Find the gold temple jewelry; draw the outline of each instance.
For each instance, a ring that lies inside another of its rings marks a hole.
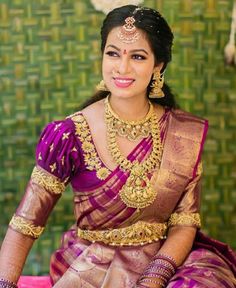
[[[19,216],[15,215],[14,214],[9,224],[12,228],[27,236],[30,236],[36,239],[41,235],[44,229],[44,227],[39,226],[35,226],[32,222]]]
[[[171,215],[168,221],[168,227],[171,226],[179,225],[183,225],[192,226],[192,225],[198,228],[202,227],[201,226],[201,222],[200,215],[199,213],[186,213],[183,212],[179,213],[175,213],[171,214]]]
[[[127,17],[125,20],[125,24],[122,26],[117,34],[118,38],[123,42],[128,44],[136,42],[140,37],[140,33],[137,32],[137,29],[134,24],[136,20],[135,19],[132,15],[131,17]]]
[[[108,100],[105,103],[105,120],[107,127],[107,134],[108,148],[114,160],[120,167],[124,172],[128,172],[130,174],[126,182],[121,189],[119,193],[121,200],[125,203],[127,207],[137,208],[138,210],[146,207],[152,204],[155,199],[158,191],[153,189],[151,182],[148,176],[148,174],[159,167],[161,160],[162,150],[162,146],[160,138],[160,130],[158,124],[158,119],[154,110],[151,115],[151,124],[150,129],[153,142],[153,146],[152,150],[150,154],[144,161],[140,163],[136,160],[132,162],[122,155],[119,149],[116,139],[116,132],[113,128],[113,116],[111,116],[108,105],[107,106]]]
[[[154,71],[153,79],[152,83],[150,87],[152,88],[149,94],[149,98],[161,98],[165,96],[162,90],[162,88],[164,84],[164,73],[161,74],[159,70],[155,72]]]
[[[107,113],[109,114],[110,123],[111,123],[113,129],[119,136],[124,137],[131,141],[136,141],[142,138],[144,138],[148,137],[151,133],[150,129],[151,123],[151,117],[153,113],[153,106],[151,102],[149,102],[149,110],[147,114],[143,119],[135,121],[129,121],[121,119],[113,110],[111,106],[110,105],[108,98],[106,98]]]
[[[83,230],[78,227],[77,234],[79,238],[85,239],[92,242],[102,242],[109,245],[114,246],[128,246],[143,245],[157,241],[166,237],[167,227],[167,223],[150,223],[143,221],[139,221],[127,227],[113,229],[103,230]]]
[[[101,80],[97,86],[96,85],[96,90],[99,91],[109,91],[104,81],[105,80]]]

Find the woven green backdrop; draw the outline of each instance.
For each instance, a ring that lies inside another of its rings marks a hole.
[[[0,206],[1,210],[0,225],[0,240],[2,240],[9,221],[23,193],[34,163],[34,149],[40,132],[46,123],[54,119],[60,119],[75,111],[81,101],[90,96],[96,83],[101,79],[100,70],[101,58],[100,53],[99,30],[104,14],[96,12],[89,0],[66,0],[56,1],[0,0],[0,135]],[[208,118],[210,122],[210,128],[204,154],[205,177],[202,198],[203,229],[212,236],[229,243],[235,248],[236,222],[236,80],[235,68],[224,66],[223,49],[228,40],[233,0],[163,0],[158,1],[146,0],[145,5],[160,10],[172,26],[175,36],[173,61],[165,77],[176,93],[178,101],[183,109]],[[73,223],[72,192],[68,190],[51,215],[47,229],[41,238],[36,242],[27,262],[24,273],[29,274],[41,274],[48,273],[49,259],[51,252],[58,247],[61,233]]]

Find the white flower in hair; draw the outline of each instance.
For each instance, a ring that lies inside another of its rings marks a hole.
[[[98,11],[102,11],[103,13],[107,14],[112,10],[118,7],[119,7],[130,4],[131,5],[138,5],[143,3],[143,0],[128,0],[130,1],[124,0],[91,0],[91,2],[96,10]]]
[[[235,42],[236,24],[236,3],[235,1],[233,8],[232,16],[231,29],[230,34],[229,41],[226,45],[224,49],[225,59],[225,60],[227,64],[236,65],[236,51]]]

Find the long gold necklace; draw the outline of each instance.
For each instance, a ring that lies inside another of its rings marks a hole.
[[[142,138],[147,138],[150,134],[151,117],[153,113],[153,106],[150,101],[150,103],[149,110],[147,114],[144,119],[135,121],[127,121],[122,119],[113,111],[107,97],[106,102],[107,107],[108,105],[108,110],[110,117],[113,130],[120,136],[122,137],[126,137],[128,140],[132,141],[136,141]]]
[[[132,162],[122,155],[119,148],[116,138],[117,131],[113,127],[114,116],[111,112],[108,97],[105,101],[105,120],[107,127],[107,134],[108,148],[114,160],[120,167],[124,172],[129,172],[130,174],[126,182],[121,189],[119,193],[122,201],[129,207],[140,209],[144,208],[152,204],[156,198],[157,192],[153,189],[152,185],[148,176],[153,170],[158,168],[160,164],[162,152],[162,146],[160,138],[160,130],[158,124],[158,120],[156,114],[152,107],[152,113],[150,117],[150,121],[151,123],[150,127],[153,144],[152,150],[149,156],[141,163],[136,160]]]

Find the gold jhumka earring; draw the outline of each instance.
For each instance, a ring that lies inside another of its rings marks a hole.
[[[137,29],[134,24],[136,20],[135,19],[132,15],[131,17],[127,17],[125,20],[125,24],[122,26],[117,34],[117,37],[123,42],[128,44],[136,42],[140,37],[140,33],[137,32]]]
[[[158,71],[154,72],[152,83],[150,87],[151,87],[151,90],[149,94],[149,98],[161,98],[165,96],[162,90],[162,89],[164,82],[164,73],[160,73],[159,69]]]
[[[101,80],[97,86],[96,85],[96,90],[99,91],[109,91],[108,88],[107,88],[105,83],[104,80]]]

